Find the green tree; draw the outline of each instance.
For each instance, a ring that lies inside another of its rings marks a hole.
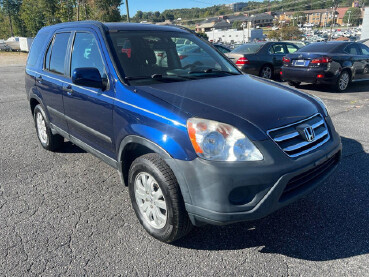
[[[294,24],[296,27],[299,24],[304,24],[306,21],[306,16],[304,12],[300,11],[299,12],[295,12],[293,15],[294,19],[295,17]]]
[[[115,22],[120,21],[121,17],[119,8],[122,3],[122,0],[90,0],[90,4],[93,8],[92,7],[92,12],[91,19],[99,20],[105,22]]]
[[[5,39],[9,37],[11,35],[10,30],[9,22],[7,17],[2,8],[1,6],[0,8],[0,39]]]
[[[361,12],[360,8],[352,7],[347,10],[344,16],[343,21],[345,23],[349,23],[353,25],[359,25],[361,22]]]
[[[280,39],[280,35],[278,31],[277,30],[273,30],[268,32],[267,37],[272,40],[278,40]]]
[[[137,10],[135,17],[137,17],[137,19],[141,20],[143,17],[143,12],[139,10],[138,12]]]
[[[234,21],[232,24],[232,28],[235,29],[241,29],[242,23],[241,21]]]
[[[35,36],[39,30],[40,29],[44,26],[45,26],[45,21],[44,14],[42,10],[42,4],[40,0],[23,0],[23,1],[21,9],[21,17],[30,36]]]
[[[295,26],[286,26],[284,27],[283,27],[279,30],[278,30],[280,37],[280,39],[285,40],[297,40],[301,39],[303,33]]]
[[[268,37],[269,39],[280,40],[297,40],[301,39],[303,33],[295,26],[285,26],[278,30],[268,32]]]
[[[57,12],[56,13],[57,18],[62,22],[66,22],[76,20],[76,16],[75,7],[76,4],[74,0],[61,0],[59,3]]]
[[[55,24],[60,22],[60,20],[56,15],[61,3],[57,3],[60,1],[56,0],[42,0],[38,2],[40,2],[40,6],[44,15],[45,24],[48,25],[50,25]],[[37,1],[38,0],[34,1],[37,2]]]
[[[0,7],[2,8],[3,14],[7,20],[11,37],[12,36],[17,35],[21,35],[25,32],[22,21],[21,21],[19,13],[21,5],[22,5],[22,0],[0,0]]]

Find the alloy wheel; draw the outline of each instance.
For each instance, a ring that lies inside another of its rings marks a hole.
[[[45,119],[44,119],[43,115],[39,112],[38,112],[36,117],[36,121],[38,136],[40,140],[43,144],[47,144],[48,138],[47,132]]]
[[[339,89],[342,91],[346,89],[349,83],[350,77],[349,75],[346,71],[342,73],[339,79]]]
[[[135,177],[134,188],[135,199],[144,220],[152,227],[156,229],[161,229],[166,225],[167,219],[167,206],[162,190],[153,176],[146,172],[141,172]]]
[[[272,75],[272,70],[269,66],[265,66],[264,68],[263,66],[262,73],[262,77],[267,79],[271,79]]]

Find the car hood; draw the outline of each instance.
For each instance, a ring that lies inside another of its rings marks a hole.
[[[239,117],[265,132],[268,130],[295,122],[310,116],[318,112],[318,109],[313,99],[306,94],[277,83],[272,81],[249,75],[240,75],[236,76],[231,76],[215,78],[210,78],[181,82],[155,84],[148,86],[141,86],[137,88],[155,96],[188,113],[192,116],[216,120],[222,120],[223,116],[220,111]],[[224,123],[232,124],[234,122],[228,122],[224,121]]]

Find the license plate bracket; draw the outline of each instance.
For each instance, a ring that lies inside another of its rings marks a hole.
[[[305,60],[299,59],[300,60],[295,60],[294,62],[294,66],[304,67],[308,66],[309,62],[309,60]]]

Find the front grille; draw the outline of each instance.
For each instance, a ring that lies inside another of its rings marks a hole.
[[[287,184],[281,196],[280,201],[283,201],[287,199],[292,195],[292,196],[297,193],[302,189],[307,187],[310,185],[315,183],[318,178],[323,177],[325,173],[339,162],[340,156],[340,152],[339,152],[319,165],[292,178],[290,180]]]
[[[328,129],[323,117],[319,114],[317,114],[302,121],[268,131],[268,134],[288,156],[294,158],[300,156],[309,152],[319,147],[328,141],[330,137]],[[310,142],[306,140],[298,129],[303,126],[311,126],[315,134],[315,138]]]

